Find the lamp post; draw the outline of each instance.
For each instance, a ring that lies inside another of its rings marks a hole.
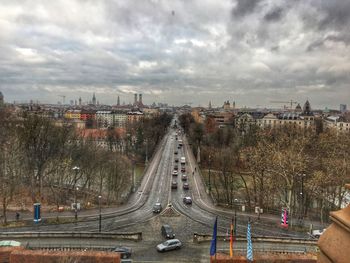
[[[101,200],[102,196],[100,195],[98,196],[99,200],[99,232],[101,232],[102,221],[101,208]]]
[[[209,172],[208,177],[209,175],[208,189],[210,195],[211,192],[211,155],[209,155]]]
[[[304,177],[306,177],[306,174],[302,174],[301,177],[301,183],[300,200],[300,222],[302,225],[304,213],[304,207],[303,209],[304,203],[304,192],[303,185]]]
[[[74,206],[75,216],[75,220],[79,219],[78,218],[77,203],[77,191],[80,189],[77,187],[75,187],[74,192]],[[72,168],[75,173],[74,184],[74,186],[76,186],[77,180],[77,176],[80,169],[80,168],[76,166]]]

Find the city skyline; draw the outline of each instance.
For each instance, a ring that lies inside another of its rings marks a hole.
[[[333,1],[310,0],[306,1],[229,0],[225,1],[194,1],[190,3],[179,1],[166,2],[153,0],[137,3],[130,1],[104,1],[94,2],[64,1],[52,3],[45,1],[2,1],[0,8],[1,69],[0,74],[1,81],[0,88],[8,102],[37,100],[49,103],[57,103],[59,94],[75,100],[81,97],[88,99],[94,91],[102,104],[115,104],[118,95],[126,98],[125,103],[132,102],[132,93],[143,93],[145,104],[164,102],[170,105],[181,105],[191,101],[195,105],[207,106],[210,100],[213,106],[220,106],[224,100],[236,101],[238,107],[271,107],[270,100],[286,101],[295,100],[301,103],[310,98],[315,108],[339,108],[339,104],[349,104],[350,93],[349,84],[350,58],[348,26],[349,22],[350,3],[339,0]]]

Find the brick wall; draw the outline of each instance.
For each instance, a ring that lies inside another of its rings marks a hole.
[[[22,247],[0,247],[0,263],[9,263],[10,261],[10,254],[15,251],[21,250],[25,249]]]
[[[17,251],[13,251],[10,256],[10,263],[120,263],[120,254],[118,253],[105,252],[81,251],[42,251],[38,250],[34,251],[30,250],[22,250]]]

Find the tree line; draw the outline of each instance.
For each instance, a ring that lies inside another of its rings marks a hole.
[[[7,220],[6,210],[11,202],[15,203],[19,206],[25,202],[26,193],[30,196],[31,202],[41,202],[45,204],[54,205],[58,208],[63,205],[68,205],[73,202],[77,194],[81,204],[98,203],[98,197],[100,194],[105,205],[124,201],[131,189],[131,157],[122,149],[114,148],[109,146],[117,141],[127,146],[128,137],[107,133],[106,142],[109,147],[101,147],[92,136],[83,138],[69,123],[58,126],[50,119],[34,115],[24,115],[18,118],[13,116],[10,111],[5,108],[0,111],[0,195],[2,206],[2,211],[5,224]],[[131,136],[138,139],[128,146],[133,148],[133,158],[137,160],[142,158],[145,151],[144,139],[148,139],[148,154],[152,155],[156,145],[161,139],[171,118],[167,114],[162,116],[140,122],[127,129]],[[137,138],[138,129],[143,137]]]
[[[346,133],[339,133],[329,130],[319,133],[309,130],[303,130],[289,126],[273,129],[261,129],[254,126],[243,132],[234,127],[216,128],[213,124],[213,120],[207,119],[205,123],[196,123],[190,114],[180,116],[180,121],[192,145],[195,155],[199,146],[201,150],[201,166],[206,169],[211,169],[211,184],[213,189],[212,194],[219,202],[231,205],[237,205],[237,201],[242,200],[251,210],[257,206],[268,212],[280,213],[282,207],[287,208],[290,214],[301,222],[304,217],[309,216],[322,222],[328,219],[328,211],[339,209],[344,200],[346,193],[344,185],[350,181],[350,135]]]

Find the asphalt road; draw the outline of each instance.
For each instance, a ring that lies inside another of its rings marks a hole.
[[[228,231],[234,212],[229,209],[220,209],[214,205],[206,190],[198,170],[194,171],[196,164],[195,159],[188,146],[186,138],[180,135],[176,141],[174,130],[170,128],[148,166],[140,186],[125,206],[109,211],[103,215],[102,228],[104,232],[116,231],[120,232],[139,231],[143,233],[143,241],[136,243],[117,241],[119,243],[133,247],[134,251],[133,257],[136,261],[142,259],[146,261],[182,261],[191,262],[191,256],[201,260],[192,262],[208,262],[208,254],[209,244],[193,244],[193,232],[207,234],[211,234],[215,217],[218,216],[218,232],[224,234]],[[261,215],[259,222],[253,218],[252,229],[252,236],[303,237],[307,237],[306,234],[278,228],[278,218]],[[7,229],[7,231],[98,231],[98,220],[94,214],[91,219],[83,222],[55,225],[40,225],[31,227]],[[185,245],[181,250],[162,254],[156,253],[155,246],[165,240],[160,233],[161,224],[171,224],[175,230],[176,235]],[[179,161],[179,176],[172,175],[175,163],[174,158],[186,157],[186,163],[185,167],[190,190],[183,190],[180,170],[181,166]],[[238,219],[237,230],[239,235],[245,235],[248,217],[245,213],[238,213]],[[160,202],[165,210],[160,214],[153,214],[152,207],[156,202]],[[286,249],[304,250],[305,246],[286,245]],[[184,196],[190,196],[193,201],[192,205],[184,204],[183,200]],[[178,182],[178,189],[171,189],[171,183],[174,180]],[[43,242],[42,239],[31,239],[32,244]],[[183,139],[184,146],[178,148],[178,139]],[[76,240],[57,240],[62,243],[76,242]],[[98,240],[99,243],[108,242],[113,245],[116,241]],[[171,213],[165,208],[170,204],[172,205]],[[79,240],[88,244],[93,241]],[[274,246],[266,244],[266,249]],[[177,156],[173,153],[178,150]],[[227,247],[224,243],[221,247]]]

